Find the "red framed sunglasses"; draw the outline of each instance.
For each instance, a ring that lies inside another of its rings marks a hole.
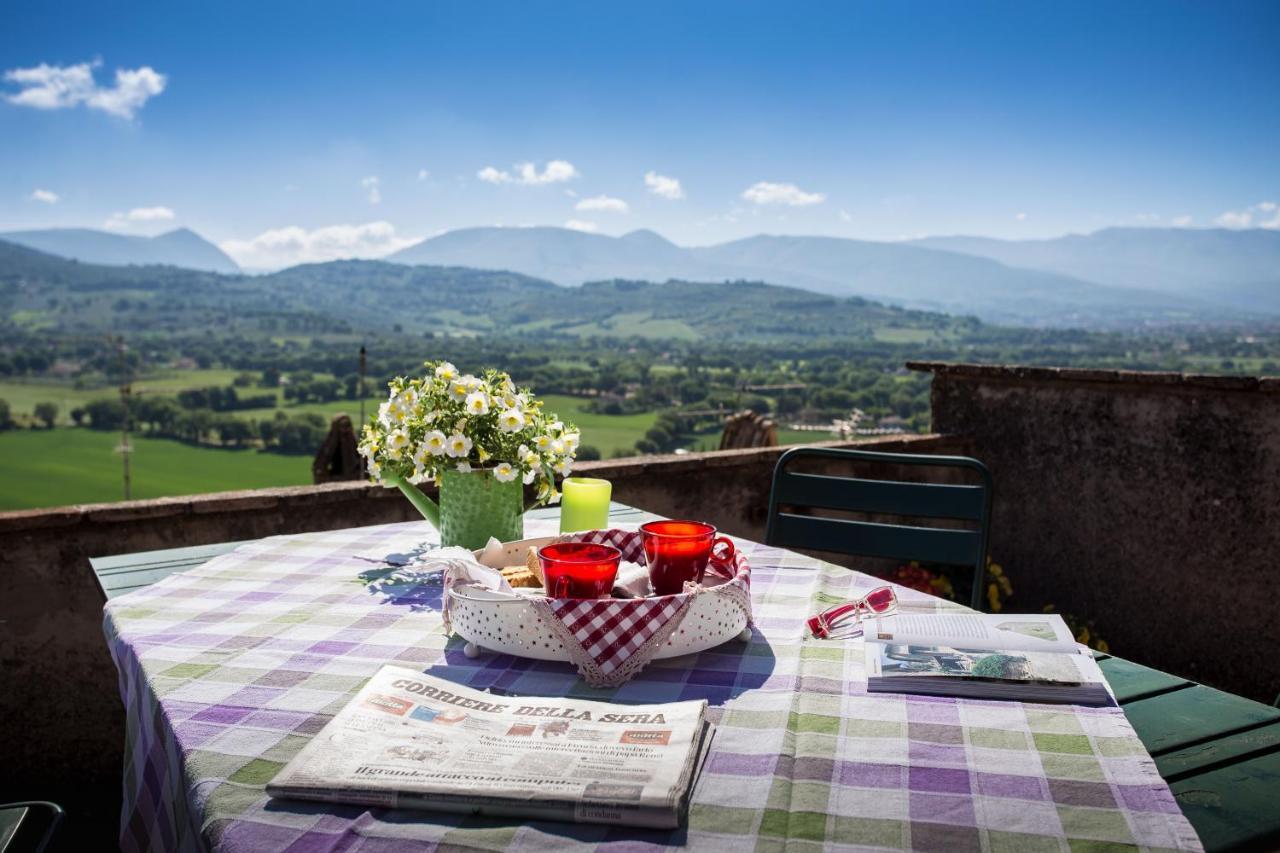
[[[813,637],[821,639],[830,639],[854,636],[861,633],[860,624],[864,617],[892,614],[897,609],[898,601],[893,586],[884,586],[872,590],[863,597],[835,605],[808,619],[807,625]]]

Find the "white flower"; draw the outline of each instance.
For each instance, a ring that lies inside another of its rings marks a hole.
[[[543,434],[536,437],[535,442],[539,450],[545,450],[549,448],[552,440],[548,435]]]
[[[558,432],[562,431],[564,426],[562,422],[557,420],[557,421],[550,422],[547,426],[547,429],[552,432]]]
[[[372,479],[377,480],[381,480],[381,469],[379,464],[371,458],[368,463],[368,470]]]
[[[444,362],[435,368],[435,376],[446,382],[450,382],[457,377],[457,369],[452,363]]]
[[[564,455],[566,452],[566,445],[563,439],[558,438],[551,441],[549,445],[549,448],[552,453],[556,455]]]
[[[398,397],[387,404],[387,415],[388,423],[402,424],[410,414],[411,405],[406,405],[405,401]]]
[[[474,416],[482,416],[489,412],[490,404],[488,396],[483,390],[477,390],[467,395],[465,399],[465,406],[468,413]]]
[[[469,473],[472,469],[470,464],[467,460],[462,460],[456,464],[455,468],[460,473]]]
[[[530,470],[525,473],[521,481],[526,485],[533,483],[537,476],[537,470]]]
[[[499,419],[499,427],[502,432],[513,433],[520,431],[526,422],[523,414],[519,409],[513,408],[509,408],[500,414]]]
[[[505,391],[501,398],[501,403],[504,408],[511,409],[523,409],[527,402],[527,398],[522,394],[517,394],[510,391]]]
[[[390,411],[391,405],[390,401],[381,403],[378,410],[378,421],[385,427],[391,427]]]
[[[575,452],[578,448],[580,440],[580,433],[576,432],[571,432],[563,435],[562,439],[569,452]]]
[[[412,460],[415,466],[415,474],[419,474],[426,464],[431,455],[430,448],[424,443],[415,450],[412,456]]]
[[[456,379],[451,382],[449,386],[449,394],[455,401],[460,402],[465,401],[470,392],[470,388],[465,378],[461,379]]]
[[[523,444],[519,446],[517,453],[518,460],[523,466],[528,468],[535,473],[541,468],[541,460],[538,454]]]
[[[502,462],[494,468],[494,477],[501,482],[511,482],[515,480],[518,472],[510,463]]]
[[[451,457],[456,458],[465,457],[469,455],[473,445],[472,439],[462,434],[455,434],[448,437],[446,445],[446,454]]]
[[[466,384],[469,391],[474,391],[483,387],[483,381],[476,376],[468,374],[462,377],[460,381]]]
[[[568,476],[572,468],[573,461],[567,458],[557,461],[552,467],[555,472],[560,474],[563,476]]]
[[[390,432],[387,437],[387,455],[392,459],[399,459],[404,451],[410,446],[410,439],[406,430],[401,429],[397,429]]]
[[[447,445],[447,439],[443,432],[438,430],[434,430],[427,433],[424,437],[423,447],[433,456],[439,456],[445,454]]]

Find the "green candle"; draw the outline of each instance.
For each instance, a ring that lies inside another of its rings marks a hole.
[[[606,528],[608,524],[609,507],[611,495],[611,484],[608,480],[592,478],[571,477],[564,479],[562,486],[561,517],[560,531],[564,533]]]

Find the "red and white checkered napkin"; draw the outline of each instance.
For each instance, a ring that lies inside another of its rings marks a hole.
[[[750,568],[744,556],[735,553],[732,579],[711,588],[698,587],[682,594],[639,599],[533,599],[535,606],[545,618],[569,652],[570,658],[589,685],[595,687],[613,687],[628,681],[645,666],[680,625],[691,603],[697,595],[728,595],[751,616],[749,589]],[[563,539],[613,545],[621,550],[624,561],[644,563],[641,533],[610,529],[569,535]]]

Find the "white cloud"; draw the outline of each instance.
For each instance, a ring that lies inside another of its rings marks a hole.
[[[597,231],[598,227],[596,223],[588,221],[574,219],[570,219],[564,223],[564,227],[568,229],[590,233]]]
[[[60,197],[57,193],[50,190],[37,188],[29,196],[30,200],[36,201],[51,205],[60,202]]]
[[[644,183],[651,193],[669,200],[678,200],[684,198],[684,191],[678,179],[659,174],[653,171],[648,171],[644,177]]]
[[[574,210],[583,211],[600,211],[624,214],[629,212],[629,205],[623,200],[602,195],[586,198],[577,202]]]
[[[219,244],[221,249],[235,259],[241,266],[252,269],[274,269],[301,263],[321,262],[347,258],[379,258],[418,242],[418,238],[398,236],[391,222],[377,221],[358,225],[340,224],[309,230],[296,226],[267,230],[248,240],[227,240]]]
[[[806,206],[822,203],[826,197],[824,193],[811,193],[803,191],[794,184],[788,183],[777,183],[762,181],[751,186],[740,195],[743,199],[759,205],[781,204],[791,206]]]
[[[126,212],[115,212],[105,221],[103,227],[109,230],[120,230],[128,227],[134,223],[140,223],[169,221],[176,218],[175,211],[163,205],[143,208],[134,208]]]
[[[1172,218],[1171,223],[1174,227],[1183,228],[1188,227],[1192,224],[1193,220],[1190,215],[1183,215]]]
[[[130,221],[146,221],[171,220],[175,218],[175,214],[172,209],[162,206],[157,206],[146,208],[136,208],[132,209],[128,212],[127,217]]]
[[[430,172],[424,168],[419,168],[417,175],[417,181],[423,181],[427,180],[430,176]]]
[[[1027,219],[1027,212],[1019,212],[1014,215],[1015,220],[1021,222]]]
[[[1160,214],[1149,212],[1134,214],[1135,221],[1147,223],[1156,222],[1160,220],[1161,218]]]
[[[365,189],[367,193],[367,200],[369,204],[376,205],[381,202],[380,183],[378,176],[367,176],[361,180],[361,187]]]
[[[842,209],[839,212],[840,219],[844,222],[852,222],[852,217],[846,210]]]
[[[1219,225],[1223,227],[1236,229],[1243,228],[1247,228],[1252,225],[1253,215],[1252,211],[1248,210],[1242,211],[1227,211],[1220,215],[1215,221]]]
[[[541,173],[532,162],[519,163],[514,165],[511,172],[500,170],[492,166],[487,166],[476,173],[479,179],[486,182],[496,184],[512,183],[533,186],[565,182],[580,176],[575,167],[569,162],[562,160],[553,160],[546,163]]]
[[[20,91],[5,95],[5,99],[12,104],[46,110],[66,109],[82,105],[130,120],[147,100],[163,92],[168,78],[148,66],[116,70],[114,86],[102,87],[94,80],[94,71],[101,65],[100,61],[63,66],[55,66],[43,63],[35,67],[11,69],[4,72],[4,81],[19,85]]]
[[[1215,223],[1221,227],[1233,229],[1244,229],[1254,227],[1273,230],[1280,230],[1280,206],[1271,201],[1263,201],[1238,211],[1226,211],[1216,218]]]

